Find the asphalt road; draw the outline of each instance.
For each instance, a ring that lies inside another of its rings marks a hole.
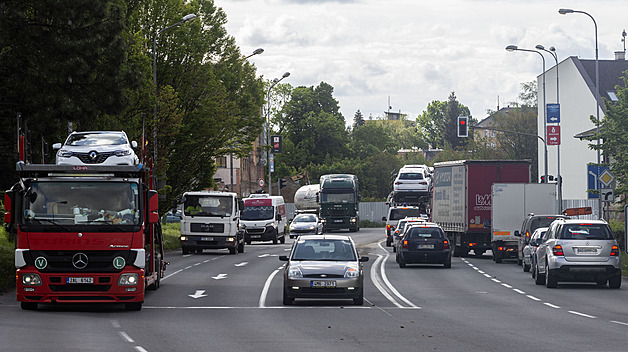
[[[527,351],[616,351],[625,349],[624,337],[628,332],[628,285],[618,290],[598,287],[593,284],[560,284],[556,290],[535,285],[530,275],[513,262],[496,264],[488,257],[453,258],[451,270],[438,266],[412,266],[402,269],[396,264],[391,249],[383,247],[384,229],[363,229],[356,233],[349,233],[358,245],[360,254],[370,256],[370,261],[365,264],[365,306],[353,306],[351,301],[297,300],[293,306],[282,306],[282,263],[277,256],[288,253],[292,240],[284,244],[256,243],[246,246],[245,253],[234,255],[218,250],[184,256],[179,252],[167,252],[168,269],[159,291],[148,291],[143,309],[138,312],[126,312],[123,305],[41,305],[37,311],[21,311],[13,293],[0,296],[0,350],[15,351],[288,351]]]

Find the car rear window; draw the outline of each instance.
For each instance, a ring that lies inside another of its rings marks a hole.
[[[555,220],[561,218],[559,217],[551,216],[553,217],[543,217],[535,218],[531,220],[530,230],[531,234],[535,230],[540,227],[549,227],[550,224]]]
[[[603,225],[593,224],[565,224],[562,228],[559,234],[558,238],[561,239],[584,240],[612,240],[613,238],[612,234],[607,226]]]
[[[411,239],[432,238],[439,239],[443,237],[442,231],[438,228],[434,227],[414,227],[408,231],[405,238],[407,239]]]
[[[398,209],[391,209],[389,219],[392,220],[398,220],[402,219],[406,217],[416,217],[420,216],[420,210],[417,208],[400,208]]]
[[[422,173],[402,173],[401,175],[400,173],[399,179],[408,180],[420,180],[424,179],[424,177]]]

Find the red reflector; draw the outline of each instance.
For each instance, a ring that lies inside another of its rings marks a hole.
[[[475,246],[477,244],[475,243],[469,243],[468,246],[471,247]]]

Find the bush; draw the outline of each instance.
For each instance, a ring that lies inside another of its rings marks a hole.
[[[16,273],[15,264],[15,244],[8,240],[8,236],[4,227],[0,227],[0,292],[7,292],[15,287],[15,271]]]
[[[162,229],[164,245],[164,250],[173,250],[180,249],[180,223],[167,223],[162,225]]]
[[[378,222],[373,222],[369,220],[361,220],[360,223],[360,227],[363,228],[375,228],[384,227],[385,225],[384,223]]]

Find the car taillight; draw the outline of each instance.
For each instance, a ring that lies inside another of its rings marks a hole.
[[[385,225],[387,226],[387,230],[391,230],[391,225],[389,224]]]
[[[449,249],[449,242],[448,240],[444,240],[443,243],[443,249]]]
[[[530,234],[529,231],[526,231],[525,237],[528,239],[530,238]]]
[[[403,242],[402,248],[403,246],[403,249],[408,249],[408,242],[409,241],[405,240]]]
[[[613,245],[611,251],[610,255],[613,256],[619,256],[619,250],[617,245]]]
[[[563,249],[561,245],[557,245],[552,248],[552,250],[554,255],[557,256],[564,256],[564,254]]]

